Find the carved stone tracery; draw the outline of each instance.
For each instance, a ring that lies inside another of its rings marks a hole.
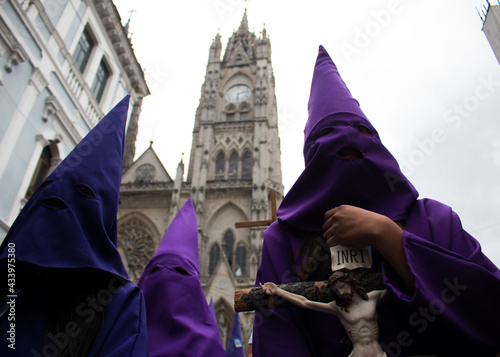
[[[126,220],[118,225],[118,247],[122,253],[127,263],[126,267],[131,280],[135,283],[138,281],[145,267],[155,252],[155,245],[154,234],[148,226],[139,218],[135,216]]]

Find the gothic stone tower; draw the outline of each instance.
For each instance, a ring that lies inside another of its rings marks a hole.
[[[271,47],[264,28],[261,39],[249,32],[246,11],[239,28],[229,39],[224,55],[221,61],[221,39],[218,33],[210,48],[205,80],[202,86],[200,102],[196,114],[187,180],[190,184],[192,198],[196,208],[200,234],[200,270],[207,299],[213,298],[216,313],[223,342],[226,347],[234,314],[234,290],[253,286],[260,259],[263,238],[262,232],[267,227],[235,228],[235,222],[271,219],[270,191],[276,191],[279,201],[283,194],[275,87],[271,61]],[[248,341],[252,328],[253,316],[240,314],[244,341]]]
[[[245,12],[239,28],[229,39],[224,55],[221,60],[221,37],[217,34],[210,48],[205,80],[202,86],[200,103],[196,112],[187,181],[183,181],[185,167],[182,159],[174,176],[170,177],[151,145],[135,162],[126,164],[123,174],[118,215],[118,248],[132,280],[137,282],[145,266],[156,250],[169,224],[187,199],[192,198],[195,205],[199,229],[199,250],[201,281],[208,301],[213,300],[220,332],[225,347],[230,333],[234,315],[234,290],[253,286],[260,261],[264,226],[235,229],[235,222],[268,220],[272,217],[270,191],[276,192],[279,202],[283,196],[277,114],[270,42],[264,28],[261,39],[249,31]],[[253,313],[240,314],[244,344],[252,333]]]

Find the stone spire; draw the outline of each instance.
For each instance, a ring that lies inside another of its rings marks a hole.
[[[220,61],[221,52],[222,48],[221,37],[219,33],[218,32],[212,43],[210,47],[209,58],[209,63],[219,63]]]
[[[222,61],[224,66],[234,66],[247,65],[255,61],[255,52],[254,45],[256,38],[255,34],[249,31],[246,8],[241,23],[237,31],[236,30],[228,41],[228,44]]]
[[[237,32],[243,34],[245,34],[249,32],[248,22],[247,17],[247,9],[245,8],[244,14],[239,28]]]

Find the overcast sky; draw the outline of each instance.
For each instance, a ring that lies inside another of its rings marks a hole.
[[[337,65],[344,80],[389,149],[400,163],[404,172],[420,192],[420,197],[430,197],[450,205],[461,217],[464,228],[481,242],[484,253],[500,267],[500,67],[482,30],[482,23],[475,8],[481,0],[356,0],[339,0],[281,1],[249,0],[246,5],[250,30],[259,36],[264,25],[271,40],[273,69],[275,76],[282,158],[283,181],[286,193],[303,170],[302,142],[312,73],[319,45],[323,45]],[[170,175],[174,176],[182,154],[188,163],[195,114],[205,73],[210,44],[217,33],[221,34],[224,48],[233,31],[239,27],[246,6],[243,0],[138,1],[134,0],[115,0],[123,21],[128,19],[130,10],[135,10],[131,17],[130,30],[137,59],[144,68],[151,95],[145,98],[140,118],[136,157],[145,151],[152,139],[154,148]]]

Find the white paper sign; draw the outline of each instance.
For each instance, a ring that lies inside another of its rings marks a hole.
[[[369,248],[368,246],[354,247],[350,246],[336,245],[337,246],[330,247],[332,264],[332,271],[336,271],[344,268],[350,270],[358,268],[372,268],[372,259]]]

